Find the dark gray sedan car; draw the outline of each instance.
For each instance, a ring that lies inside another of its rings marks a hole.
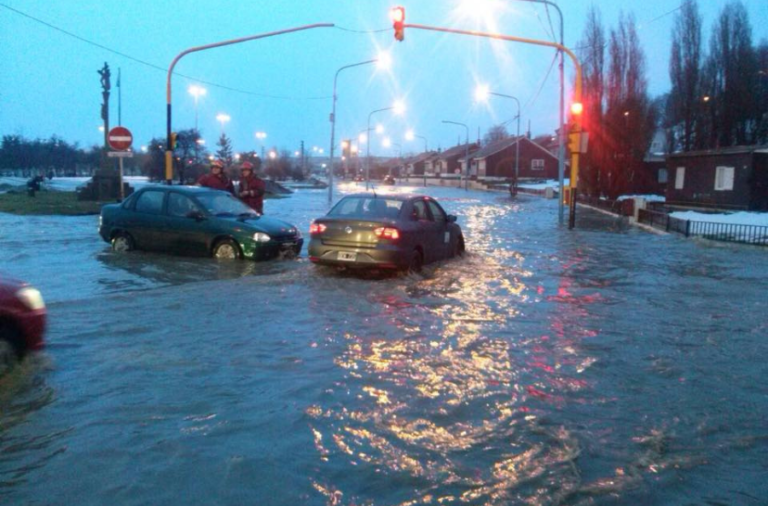
[[[341,267],[407,270],[418,272],[424,264],[465,254],[463,234],[455,216],[447,214],[434,198],[421,195],[378,195],[374,193],[349,195],[340,200],[327,215],[314,221],[310,228],[309,258],[314,263]]]

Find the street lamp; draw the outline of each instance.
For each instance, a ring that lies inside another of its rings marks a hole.
[[[411,141],[415,138],[419,138],[423,140],[424,142],[424,153],[428,152],[428,141],[426,137],[419,135],[415,134],[413,130],[408,130],[405,135],[405,140]]]
[[[382,67],[388,67],[392,60],[387,53],[381,53],[379,58],[369,60],[344,66],[337,70],[334,79],[332,101],[332,112],[330,116],[331,128],[331,134],[329,158],[330,171],[329,175],[328,196],[329,206],[332,202],[333,194],[334,159],[335,129],[337,94],[337,82],[339,74],[346,69],[370,64],[379,62]]]
[[[515,183],[516,185],[519,177],[519,156],[520,134],[521,108],[520,110],[520,101],[514,96],[491,92],[487,85],[479,85],[476,91],[475,96],[478,101],[487,102],[489,96],[494,96],[511,99],[515,101],[517,105],[517,132],[515,174]]]
[[[228,114],[221,113],[216,116],[216,120],[220,122],[221,126],[221,130],[222,136],[224,133],[224,125],[231,120],[231,118]]]
[[[465,157],[466,164],[467,168],[465,172],[466,172],[468,177],[470,160],[469,159],[469,143],[468,139],[469,133],[469,129],[467,125],[463,123],[445,120],[443,120],[442,123],[455,125],[462,126],[466,129]],[[465,185],[465,189],[468,190],[468,178],[467,176]]]
[[[206,89],[196,85],[191,85],[188,90],[190,94],[194,97],[195,111],[195,130],[198,131],[198,100],[200,96],[204,96],[207,92]]]
[[[261,159],[263,160],[265,156],[265,152],[264,141],[267,137],[267,133],[262,131],[258,131],[256,132],[255,133],[255,137],[259,142],[261,150]]]
[[[405,110],[405,104],[401,101],[396,101],[394,105],[390,107],[375,110],[369,113],[366,132],[366,139],[370,139],[371,123],[371,118],[374,114],[385,111],[394,110],[396,114],[402,114]],[[366,142],[366,190],[369,190],[370,178],[370,142]]]

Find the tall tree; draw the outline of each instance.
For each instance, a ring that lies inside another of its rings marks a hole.
[[[740,0],[735,0],[727,4],[723,9],[714,28],[710,42],[710,54],[706,68],[709,102],[711,106],[713,119],[710,137],[716,148],[750,143],[755,141],[757,124],[755,96],[754,92],[758,84],[758,72],[754,49],[752,45],[752,31],[747,12]]]
[[[227,137],[225,133],[222,133],[217,143],[218,149],[216,152],[216,156],[221,160],[222,160],[227,167],[231,165],[233,160],[233,150],[231,140]]]
[[[756,58],[759,83],[756,95],[756,115],[757,119],[756,130],[756,138],[755,142],[761,144],[768,143],[768,40],[763,40],[756,50]]]
[[[672,85],[669,98],[669,116],[668,120],[675,138],[675,147],[687,151],[693,149],[696,124],[704,112],[701,91],[701,30],[702,22],[696,0],[685,0],[676,18],[673,30],[669,72]]]
[[[582,101],[585,109],[584,120],[584,128],[590,133],[590,148],[584,160],[581,179],[584,186],[583,190],[590,195],[597,196],[605,192],[608,188],[602,188],[601,181],[605,181],[606,177],[601,173],[606,167],[604,162],[605,144],[603,126],[605,83],[604,79],[605,71],[605,58],[606,40],[605,31],[602,24],[600,11],[593,5],[588,12],[586,25],[579,45],[580,51],[580,57],[583,67],[583,94]]]
[[[606,164],[609,168],[609,195],[615,197],[641,181],[643,159],[647,151],[654,133],[656,121],[648,93],[644,54],[641,48],[633,15],[626,16],[622,12],[617,29],[611,31],[609,47],[610,62],[607,80],[606,98],[607,102],[604,125],[605,129],[607,156]]]

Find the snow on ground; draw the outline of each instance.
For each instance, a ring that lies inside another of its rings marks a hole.
[[[46,177],[43,183],[43,188],[58,191],[75,191],[79,187],[84,186],[90,181],[91,177],[55,177],[49,181]],[[21,177],[0,177],[0,186],[5,184],[23,189],[26,189],[29,178]],[[144,186],[152,184],[146,176],[125,176],[124,180],[130,184],[134,189],[138,189]]]
[[[559,180],[547,180],[539,183],[522,183],[518,184],[518,188],[521,188],[535,190],[544,190],[551,187],[556,190],[559,190]],[[567,187],[569,184],[569,179],[564,179],[564,185]]]
[[[618,197],[616,201],[621,201],[636,198],[640,198],[644,199],[648,202],[665,202],[665,197],[660,195],[649,194],[645,195],[639,194],[632,194],[630,195],[623,195]]]
[[[709,214],[691,211],[675,212],[670,214],[671,217],[683,220],[716,223],[745,225],[768,226],[768,213],[741,212],[722,214]]]

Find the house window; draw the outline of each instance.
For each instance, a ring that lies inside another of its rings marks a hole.
[[[668,173],[666,169],[659,169],[658,174],[658,182],[663,184],[668,182]]]
[[[716,166],[715,191],[729,191],[733,190],[734,178],[734,167]]]
[[[677,167],[676,172],[675,185],[675,189],[683,189],[684,185],[685,173],[685,167]]]
[[[544,159],[532,159],[531,162],[531,170],[544,170],[545,166],[544,161],[545,163]]]

